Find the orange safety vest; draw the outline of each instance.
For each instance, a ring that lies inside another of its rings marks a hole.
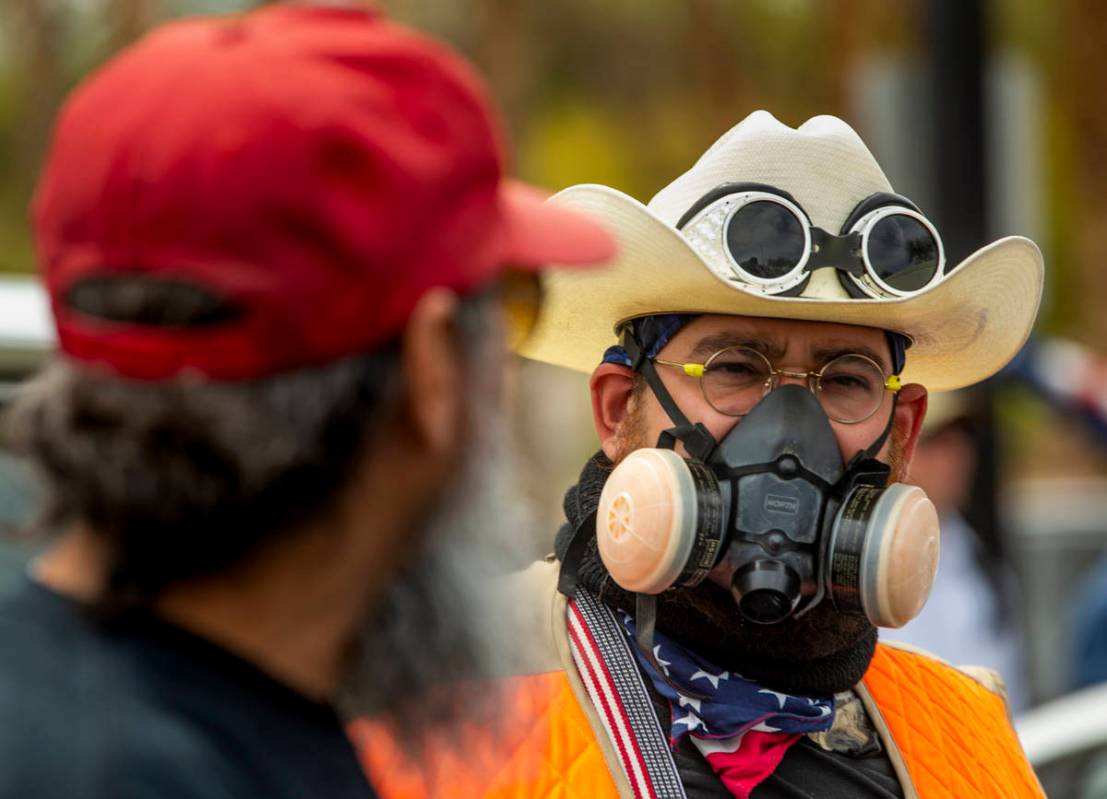
[[[355,722],[349,730],[366,770],[382,799],[471,799],[482,797],[501,799],[563,798],[604,799],[632,795],[626,779],[570,663],[563,655],[561,668],[499,680],[498,722],[491,727],[474,724],[453,732],[450,743],[426,746],[416,754],[406,752],[383,725],[365,721]],[[1004,699],[964,672],[928,656],[881,643],[857,691],[881,737],[908,799],[1029,799],[1045,796],[1010,724]]]
[[[541,797],[613,798],[620,796],[590,724],[574,696],[564,672],[511,678],[506,694],[518,720],[490,735],[487,730],[464,730],[457,736],[465,745],[422,752],[422,765],[416,768],[384,728],[365,722],[354,723],[351,731],[368,772],[382,799],[421,799],[428,797],[519,799]],[[863,681],[878,708],[920,799],[1015,799],[1044,796],[1009,723],[1003,699],[958,670],[918,654],[881,645]]]

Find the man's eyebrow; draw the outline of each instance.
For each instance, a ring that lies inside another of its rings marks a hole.
[[[849,354],[863,355],[874,361],[885,371],[890,371],[887,356],[864,344],[853,342],[829,342],[816,347],[812,352],[815,363],[821,366],[838,357]]]
[[[771,361],[782,358],[786,349],[781,343],[756,334],[745,334],[728,331],[709,336],[700,340],[693,349],[690,357],[705,359],[725,348],[740,346],[755,350],[765,356]]]

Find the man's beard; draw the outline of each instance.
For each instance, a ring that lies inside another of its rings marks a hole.
[[[476,680],[493,672],[496,664],[511,659],[519,643],[505,638],[495,616],[504,610],[495,606],[488,582],[519,567],[526,558],[521,532],[533,528],[532,509],[512,484],[513,469],[504,426],[497,414],[482,414],[482,428],[475,430],[454,484],[411,538],[416,547],[405,568],[385,593],[380,607],[363,627],[341,695],[343,710],[352,716],[369,716],[388,721],[407,743],[416,745],[461,720],[492,716],[492,697],[486,684],[476,690]]]
[[[828,601],[821,602],[805,615],[769,625],[751,623],[742,616],[729,592],[706,580],[696,587],[671,589],[660,595],[658,628],[712,660],[716,665],[736,671],[754,679],[770,680],[786,667],[834,659],[872,640],[874,629],[866,617],[841,613]],[[619,439],[616,463],[636,449],[653,446],[646,433],[646,423],[641,402],[634,402]],[[904,432],[893,428],[890,438],[888,461],[891,471],[890,482],[901,482],[906,479]]]

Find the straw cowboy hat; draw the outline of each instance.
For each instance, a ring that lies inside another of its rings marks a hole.
[[[545,278],[546,300],[534,334],[520,352],[527,357],[582,371],[591,371],[606,347],[616,342],[616,328],[627,319],[661,313],[716,313],[854,324],[903,333],[911,340],[903,382],[919,382],[936,391],[967,386],[993,375],[1015,355],[1031,332],[1043,287],[1043,261],[1038,247],[1031,240],[1013,235],[982,248],[957,265],[946,264],[921,291],[859,299],[847,292],[841,266],[822,259],[792,296],[766,294],[764,287],[743,281],[726,247],[725,210],[735,200],[722,185],[762,183],[788,194],[816,228],[837,234],[860,203],[876,193],[893,191],[886,177],[859,136],[842,120],[829,116],[814,117],[795,130],[759,110],[723,135],[689,170],[663,189],[646,205],[608,186],[584,184],[557,193],[551,202],[587,213],[606,224],[617,236],[621,251],[609,268],[584,272],[557,271]]]

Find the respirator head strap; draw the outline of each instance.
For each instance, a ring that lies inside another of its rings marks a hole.
[[[636,633],[635,642],[642,655],[653,668],[657,675],[679,695],[702,701],[710,697],[687,686],[681,686],[672,681],[664,667],[658,661],[653,650],[653,644],[656,625],[656,595],[636,593],[635,619]]]
[[[658,441],[658,448],[673,449],[677,440],[683,443],[689,455],[705,463],[718,444],[702,423],[691,423],[670,395],[659,376],[652,361],[638,340],[631,325],[625,325],[621,338],[621,345],[631,359],[631,368],[642,375],[672,422],[675,426],[662,432]]]
[[[851,474],[865,461],[875,461],[880,451],[888,439],[894,427],[895,415],[899,393],[892,393],[892,407],[885,428],[875,441],[867,448],[858,452],[846,466],[845,474]]]
[[[579,566],[587,553],[589,543],[594,540],[598,512],[594,511],[585,517],[575,529],[560,565],[558,581],[558,592],[571,599],[576,593],[579,581],[578,574]]]

